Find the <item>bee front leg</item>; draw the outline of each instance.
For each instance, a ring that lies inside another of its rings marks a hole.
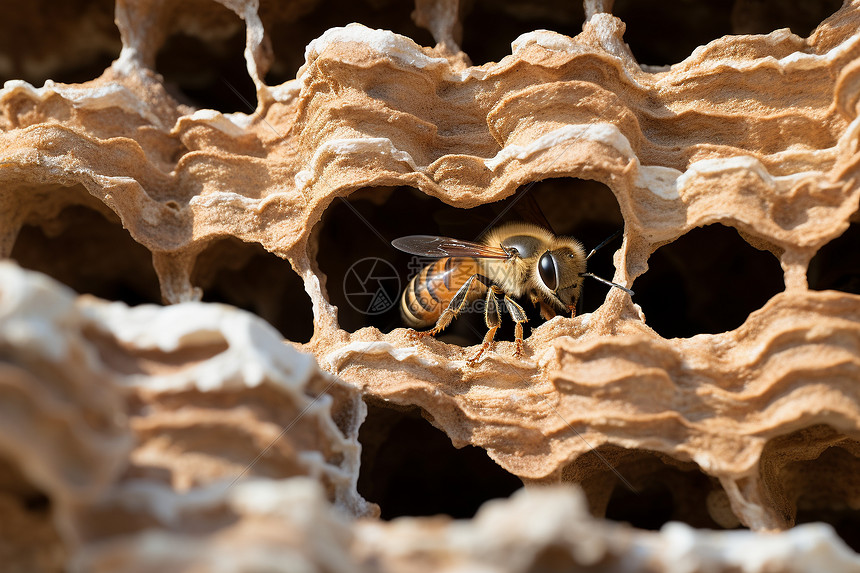
[[[498,307],[497,294],[503,294],[503,292],[497,285],[491,285],[486,296],[485,313],[485,322],[488,328],[488,331],[485,336],[480,349],[471,357],[467,361],[469,365],[474,365],[487,349],[489,349],[494,339],[495,334],[501,323],[501,318]]]
[[[530,299],[533,305],[540,308],[540,316],[545,320],[550,320],[556,316],[556,312],[548,305],[536,294],[533,291],[530,295]]]
[[[505,293],[504,300],[508,311],[515,322],[515,335],[516,349],[515,356],[520,357],[523,353],[524,342],[523,337],[523,323],[527,323],[528,319],[523,308],[506,294]]]
[[[422,332],[412,331],[412,338],[421,338],[429,336],[434,336],[446,328],[459,314],[467,302],[470,289],[476,284],[475,280],[479,278],[479,274],[473,274],[467,280],[451,300],[448,306],[440,316],[432,329]]]

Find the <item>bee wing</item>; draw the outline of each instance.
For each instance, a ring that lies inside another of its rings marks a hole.
[[[424,235],[411,235],[396,239],[391,243],[395,248],[413,255],[435,257],[462,257],[466,256],[483,258],[504,259],[509,258],[509,254],[500,247],[493,247],[482,244],[447,237]]]

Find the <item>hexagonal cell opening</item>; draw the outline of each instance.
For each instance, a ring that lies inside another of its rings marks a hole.
[[[273,47],[275,60],[266,78],[267,85],[276,85],[295,78],[299,67],[305,63],[304,56],[306,45],[323,34],[331,28],[345,26],[355,21],[373,29],[389,30],[412,39],[420,46],[433,47],[436,43],[429,31],[416,25],[411,17],[415,3],[395,0],[327,0],[315,2],[263,3],[260,8],[260,16]]]
[[[697,528],[726,529],[740,527],[740,522],[730,509],[728,499],[718,480],[703,473],[695,463],[679,461],[661,453],[643,450],[630,450],[614,446],[598,447],[600,457],[593,451],[583,455],[563,470],[562,481],[580,484],[586,494],[590,511],[594,516],[627,523],[640,529],[657,530],[669,521],[680,521]]]
[[[63,571],[66,560],[66,549],[54,525],[52,518],[52,504],[50,498],[32,484],[23,475],[17,466],[6,459],[0,458],[0,561],[5,571],[23,571],[44,572]]]
[[[813,290],[836,290],[853,294],[860,294],[860,223],[852,223],[843,234],[820,249],[810,262],[807,274],[809,288]]]
[[[760,467],[762,483],[777,510],[781,512],[790,525],[820,521],[832,525],[841,538],[856,551],[860,551],[860,471],[860,441],[851,438],[826,425],[817,425],[769,440],[762,453]]]
[[[111,0],[83,0],[58,3],[47,1],[21,3],[5,11],[0,27],[0,81],[0,86],[7,80],[22,79],[37,87],[42,86],[48,78],[59,83],[81,83],[99,77],[119,55],[122,45],[119,32],[114,23],[114,12],[115,2]]]
[[[664,338],[682,338],[704,333],[715,334],[735,329],[743,323],[750,313],[760,308],[774,295],[784,290],[784,275],[778,259],[770,252],[758,250],[743,239],[735,229],[718,224],[694,229],[671,243],[656,250],[649,258],[647,271],[634,282],[633,289],[636,293],[634,300],[642,308],[648,325]]]
[[[410,279],[434,259],[411,256],[392,247],[390,241],[401,236],[417,234],[439,235],[476,241],[486,229],[508,221],[532,221],[547,225],[557,234],[574,235],[589,249],[624,227],[617,201],[609,188],[597,182],[574,179],[551,179],[525,186],[506,200],[469,209],[458,209],[411,188],[368,188],[355,192],[345,199],[338,198],[328,208],[314,231],[317,242],[317,264],[326,277],[325,288],[330,301],[338,307],[338,316],[340,327],[351,332],[371,325],[385,332],[405,326],[399,311],[400,298]],[[468,345],[480,343],[486,329],[481,311],[462,314],[439,338],[450,343]],[[611,280],[614,270],[612,263],[613,253],[621,244],[620,239],[595,254],[589,262],[589,270]],[[580,313],[594,311],[606,297],[607,287],[595,281],[587,281],[578,308]],[[503,315],[503,325],[496,339],[513,340],[513,322]],[[529,325],[535,327],[542,322],[538,312],[527,299],[522,304],[529,316]],[[375,279],[396,274],[396,279],[384,281]]]
[[[483,449],[473,446],[456,449],[445,433],[435,428],[414,409],[395,409],[369,402],[367,418],[359,430],[359,440],[362,444],[361,467],[358,483],[358,492],[367,500],[379,504],[382,518],[387,520],[402,516],[425,516],[445,514],[455,518],[468,518],[473,516],[484,502],[494,498],[507,497],[522,486],[522,482],[492,461]]]
[[[258,243],[244,243],[232,236],[212,242],[197,258],[191,276],[191,283],[203,290],[203,301],[229,304],[256,314],[271,324],[288,340],[298,343],[307,343],[313,335],[313,314],[312,303],[301,278],[292,268],[289,262],[267,251]]]
[[[86,194],[82,189],[63,190],[70,198],[74,196],[93,205],[94,209],[80,204],[65,206],[56,217],[36,220],[24,225],[19,232],[9,257],[25,268],[44,273],[80,293],[85,293],[109,300],[122,301],[130,305],[148,303],[161,304],[159,281],[152,264],[152,255],[148,249],[135,241],[123,227],[118,217]]]
[[[581,33],[585,17],[582,3],[562,0],[552,0],[538,3],[519,0],[476,0],[463,4],[461,15],[463,31],[462,49],[476,66],[491,62],[497,62],[511,54],[511,43],[523,34],[541,29],[551,30],[572,37]]]
[[[204,3],[205,17],[202,13],[192,16],[187,13],[175,19],[185,24],[185,29],[178,27],[169,35],[156,56],[156,70],[163,76],[165,88],[179,103],[202,109],[214,109],[225,113],[232,112],[252,113],[256,107],[256,89],[248,71],[244,55],[246,31],[244,22],[235,13],[215,1]]]

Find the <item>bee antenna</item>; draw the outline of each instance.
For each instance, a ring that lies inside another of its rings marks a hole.
[[[579,276],[592,278],[612,287],[615,287],[620,289],[632,296],[635,295],[633,291],[623,286],[598,276],[591,273],[585,272],[587,273],[581,273]]]
[[[619,230],[599,244],[599,245],[592,249],[590,253],[586,256],[586,261],[600,249],[621,235],[622,231]]]

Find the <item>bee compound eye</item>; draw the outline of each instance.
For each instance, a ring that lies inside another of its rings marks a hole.
[[[538,264],[540,277],[543,282],[550,290],[555,291],[558,286],[558,278],[556,265],[552,256],[548,251],[541,256]]]

